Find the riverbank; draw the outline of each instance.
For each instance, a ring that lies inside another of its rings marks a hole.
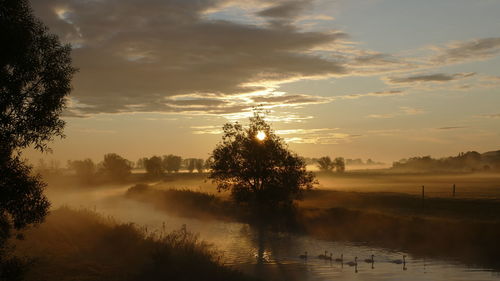
[[[146,229],[141,229],[131,224],[121,224],[108,217],[103,217],[97,213],[86,210],[75,210],[63,207],[51,212],[44,223],[35,228],[30,229],[24,233],[25,240],[14,240],[15,248],[15,255],[22,258],[26,272],[25,280],[57,280],[61,281],[80,280],[121,280],[152,280],[229,280],[256,280],[221,264],[218,253],[213,250],[210,245],[198,239],[196,235],[183,228],[172,232],[163,232],[148,233]]]
[[[472,200],[433,198],[424,202],[424,208],[420,197],[406,194],[382,193],[359,193],[319,190],[308,194],[292,217],[286,217],[286,221],[280,225],[289,227],[287,231],[303,233],[318,238],[329,240],[354,242],[409,252],[417,256],[453,259],[469,264],[478,264],[500,270],[500,264],[495,258],[500,249],[497,240],[500,235],[500,222],[495,215],[500,208],[500,202],[480,199]],[[243,209],[220,197],[190,190],[160,189],[143,185],[133,187],[126,193],[127,197],[154,205],[158,209],[178,215],[201,218],[245,222],[255,225],[258,221],[248,215],[248,210]],[[323,201],[330,203],[321,207]],[[277,222],[273,221],[273,227],[277,227]],[[337,202],[331,198],[337,198]]]

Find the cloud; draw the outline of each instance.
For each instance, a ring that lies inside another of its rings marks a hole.
[[[306,79],[319,79],[327,77],[385,75],[418,70],[423,71],[447,64],[491,57],[499,53],[499,38],[484,38],[432,47],[434,53],[425,57],[415,57],[361,50],[358,43],[349,41],[346,33],[336,30],[320,31],[305,31],[299,22],[310,20],[332,20],[330,16],[311,13],[312,0],[269,1],[265,0],[239,1],[221,0],[108,0],[92,1],[70,0],[32,1],[36,14],[65,41],[72,43],[74,64],[81,69],[74,79],[74,90],[65,117],[80,117],[104,113],[158,112],[162,113],[223,115],[238,118],[248,113],[254,105],[261,103],[268,108],[294,107],[331,102],[335,99],[302,94],[278,95],[250,95],[257,92],[273,92],[282,83]],[[441,85],[475,75],[471,73],[432,73],[428,74],[409,74],[383,78],[386,83],[397,85],[398,89],[349,95],[336,98],[353,99],[368,96],[394,96],[407,94],[409,87],[424,84]],[[239,7],[241,12],[256,18],[255,22],[236,22],[230,17],[214,15],[225,9],[229,10]],[[477,85],[459,85],[453,89],[467,90]],[[497,87],[493,79],[488,86]]]
[[[338,128],[316,128],[314,129],[290,129],[276,130],[276,134],[280,135],[301,134],[301,135],[306,134],[311,135],[309,134],[324,132],[330,132],[336,130],[338,130]]]
[[[295,129],[283,129],[274,131],[276,134],[283,137],[284,141],[288,143],[305,144],[335,144],[349,142],[356,138],[361,137],[361,135],[357,135],[337,132],[339,128],[309,128],[307,129],[301,128]],[[222,134],[222,130],[220,126],[192,126],[193,134]],[[270,120],[266,116],[266,120]]]
[[[424,114],[426,112],[425,111],[421,109],[403,106],[401,108],[400,106],[398,111],[393,113],[375,114],[371,114],[367,116],[368,118],[381,119],[388,119],[396,117],[414,115]]]
[[[187,101],[169,100],[170,97],[197,93],[201,98],[214,95],[229,96],[267,90],[282,82],[308,78],[327,77],[345,74],[347,70],[341,62],[315,54],[308,51],[325,44],[333,44],[347,35],[340,32],[305,32],[297,29],[237,23],[226,20],[213,20],[205,18],[206,11],[225,5],[226,0],[113,0],[91,1],[69,0],[45,0],[32,3],[37,15],[56,33],[64,40],[72,43],[74,64],[81,70],[74,78],[73,100],[84,106],[72,108],[74,116],[102,113],[155,112],[172,112],[195,111],[195,101],[201,109],[203,103],[219,102],[219,107],[229,108],[221,102],[210,100]],[[285,2],[261,12],[270,16],[276,16],[299,12],[301,3]]]
[[[326,103],[333,101],[332,98],[301,94],[295,94],[291,95],[283,92],[270,92],[265,91],[246,94],[236,95],[191,94],[160,98],[145,104],[135,104],[127,106],[131,112],[143,112],[172,113],[188,115],[206,115],[223,116],[229,119],[243,119],[251,116],[254,107],[259,106],[263,109],[271,112],[272,114],[268,116],[269,121],[286,122],[284,123],[299,122],[313,118],[312,116],[301,116],[290,112],[277,113],[274,109],[278,108],[282,109],[299,107],[307,105]],[[94,106],[83,105],[79,103],[72,103],[72,109],[65,117],[87,117],[100,112],[102,110],[98,105]],[[118,108],[114,113],[122,113]],[[107,105],[108,110],[111,107]]]
[[[265,104],[285,105],[283,106],[290,105],[319,104],[333,102],[333,98],[324,97],[299,94],[293,95],[284,95],[264,96],[252,97],[251,99],[256,103],[267,105]]]
[[[357,55],[354,59],[354,63],[360,65],[398,65],[402,63],[401,59],[389,54],[374,52],[369,53],[365,51],[358,56]]]
[[[400,108],[400,112],[405,115],[416,115],[425,113],[425,111],[421,109],[409,107],[403,106],[401,107]]]
[[[436,128],[439,130],[450,130],[463,129],[468,127],[460,126],[448,126],[444,127]]]
[[[335,144],[349,142],[356,138],[361,137],[361,135],[357,135],[337,132],[338,128],[311,128],[307,129],[301,128],[296,129],[283,129],[274,131],[276,134],[283,137],[284,141],[288,143],[305,144]],[[222,134],[223,132],[220,126],[192,126],[193,134]],[[266,117],[268,121],[270,120]]]
[[[193,134],[222,134],[223,132],[222,128],[219,126],[192,126],[191,129],[193,129]]]
[[[496,119],[500,119],[500,113],[497,113],[493,114],[485,114],[477,115],[477,117],[485,118]]]
[[[355,138],[361,137],[361,135],[354,135],[342,133],[329,133],[325,134],[319,134],[303,136],[289,137],[284,138],[285,142],[289,143],[302,144],[333,144],[346,143],[350,142]]]
[[[325,133],[321,134],[317,134],[302,136],[288,137],[284,138],[285,142],[289,143],[302,144],[332,144],[347,143],[352,141],[356,138],[361,137],[361,135],[355,135],[343,133]]]
[[[367,116],[368,118],[381,119],[386,119],[393,118],[397,115],[395,114],[387,113],[389,114],[371,114]]]
[[[460,63],[468,61],[474,61],[487,59],[500,54],[500,37],[491,37],[489,38],[483,38],[466,41],[450,43],[443,47],[432,47],[438,53],[432,57],[431,61],[438,64],[443,64]]]
[[[312,1],[308,0],[297,0],[293,1],[285,1],[283,2],[258,12],[257,15],[263,17],[267,17],[275,19],[286,20],[290,20],[296,18],[300,16],[303,10],[311,6]]]
[[[339,128],[311,128],[307,129],[301,128],[297,128],[295,129],[286,129],[276,130],[276,134],[284,136],[284,140],[288,143],[305,144],[334,144],[350,142],[356,138],[361,137],[361,135],[350,134],[338,132]]]
[[[397,96],[404,95],[405,93],[404,91],[400,90],[389,90],[387,91],[379,91],[366,93],[360,94],[352,94],[344,96],[342,96],[339,98],[346,99],[357,99],[363,97],[378,97]]]
[[[438,83],[447,82],[456,80],[470,77],[475,75],[477,73],[457,73],[453,74],[437,73],[431,74],[422,74],[414,75],[403,77],[389,77],[385,79],[390,83],[395,84],[421,83],[431,82]]]

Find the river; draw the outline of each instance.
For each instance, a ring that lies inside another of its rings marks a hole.
[[[47,193],[55,208],[64,205],[76,208],[89,208],[107,216],[111,216],[120,222],[132,222],[142,227],[149,232],[171,231],[186,225],[187,229],[198,234],[201,239],[212,244],[225,264],[260,277],[265,280],[305,280],[315,281],[328,280],[366,280],[370,281],[389,280],[473,280],[477,281],[500,280],[500,272],[490,269],[477,266],[469,266],[450,260],[427,259],[413,256],[408,253],[392,251],[388,249],[373,247],[361,244],[320,240],[304,235],[266,231],[258,231],[246,224],[213,220],[201,220],[174,216],[158,210],[147,204],[128,199],[123,196],[127,187],[113,187]],[[318,256],[328,250],[327,256],[333,255],[332,261],[318,258]],[[347,264],[358,257],[358,265],[351,266]],[[374,254],[374,262],[364,262]],[[308,251],[308,259],[299,257]],[[343,262],[334,261],[343,254]],[[402,260],[405,255],[405,263],[399,263],[395,260]]]

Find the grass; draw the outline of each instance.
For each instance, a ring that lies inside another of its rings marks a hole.
[[[383,212],[391,214],[424,217],[459,219],[466,219],[480,221],[493,221],[500,220],[498,216],[500,212],[500,200],[491,199],[456,198],[426,197],[423,201],[421,196],[415,195],[391,192],[357,192],[343,191],[321,190],[314,190],[307,193],[305,200],[299,204],[305,208],[343,208],[359,210]]]
[[[127,190],[125,195],[126,197],[153,204],[156,208],[187,217],[200,217],[205,218],[216,217],[217,219],[226,220],[234,218],[234,214],[229,214],[235,209],[232,203],[222,199],[214,195],[187,189],[172,189],[160,190],[153,188],[146,184],[137,184]]]
[[[188,231],[184,228],[170,233],[147,234],[132,224],[118,224],[111,219],[102,217],[95,213],[85,210],[78,211],[66,208],[60,208],[49,215],[45,223],[36,228],[28,230],[25,234],[26,239],[22,241],[16,241],[16,255],[27,257],[33,262],[27,272],[25,280],[56,280],[60,281],[71,280],[132,280],[187,280],[253,280],[237,271],[222,265],[219,258],[209,245],[199,240],[197,236]]]

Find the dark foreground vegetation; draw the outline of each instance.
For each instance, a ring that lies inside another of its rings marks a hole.
[[[253,280],[239,272],[222,265],[218,256],[209,245],[199,240],[198,237],[184,228],[170,233],[159,232],[149,233],[131,224],[120,224],[89,211],[83,210],[77,211],[66,208],[61,208],[52,212],[47,218],[46,222],[35,228],[28,230],[25,234],[25,240],[16,241],[15,255],[24,257],[26,275],[24,280],[57,280],[61,281],[68,280],[217,280]]]
[[[303,204],[285,217],[283,212],[278,216],[287,221],[279,225],[287,228],[281,230],[307,234],[322,239],[355,242],[409,252],[416,256],[452,259],[466,263],[485,266],[500,269],[500,262],[496,259],[500,246],[497,241],[500,236],[500,220],[497,215],[500,209],[500,202],[493,200],[472,200],[435,198],[427,199],[422,206],[421,197],[410,195],[391,193],[367,193],[324,191],[308,191]],[[272,214],[268,214],[261,220],[249,215],[249,210],[216,196],[188,190],[162,190],[140,184],[129,189],[127,197],[150,203],[162,210],[185,216],[240,221],[256,226],[269,221]],[[276,221],[272,221],[272,227],[276,228]],[[325,206],[321,201],[330,202]],[[339,200],[329,200],[336,197]],[[320,208],[312,206],[324,206]]]

